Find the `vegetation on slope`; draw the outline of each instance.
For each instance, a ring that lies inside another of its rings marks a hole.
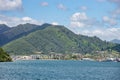
[[[116,50],[114,51],[120,52],[120,44],[116,44],[116,46],[112,47],[112,50]]]
[[[8,53],[16,55],[15,54],[19,55],[17,54],[25,54],[42,53],[49,53],[53,52],[58,53],[82,53],[80,54],[94,53],[96,51],[103,51],[107,49],[109,49],[114,46],[115,46],[115,44],[100,40],[98,37],[91,37],[80,35],[74,34],[74,33],[63,26],[57,26],[44,24],[44,25],[41,26],[48,26],[41,29],[37,29],[36,31],[32,32],[31,33],[27,35],[17,39],[3,46],[4,50],[6,50]]]
[[[0,62],[7,62],[12,61],[12,60],[8,54],[1,48],[0,49]]]
[[[47,24],[40,26],[41,25],[37,25],[26,23],[28,24],[21,24],[15,27],[13,27],[10,29],[1,34],[0,35],[0,46],[2,46],[10,42],[11,41],[19,38],[27,35],[30,33],[35,31],[39,29],[43,29],[49,25],[51,24]]]

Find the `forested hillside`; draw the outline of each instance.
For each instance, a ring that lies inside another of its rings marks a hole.
[[[1,33],[0,36],[0,46],[2,46],[10,42],[11,41],[19,38],[26,35],[39,29],[43,29],[44,28],[48,25],[50,24],[42,25],[43,26],[31,24],[27,23],[28,24],[21,24],[15,27],[13,27],[10,29],[3,32],[5,33]]]
[[[0,62],[5,62],[8,61],[6,62],[12,61],[12,60],[8,54],[1,48],[0,49]]]
[[[94,53],[96,51],[103,51],[109,49],[117,45],[109,42],[103,41],[97,37],[96,36],[92,37],[90,37],[82,35],[78,35],[69,30],[63,26],[57,25],[44,24],[39,28],[38,28],[35,30],[15,40],[14,40],[7,44],[3,46],[4,50],[5,50],[10,54],[26,54],[43,53],[49,53],[53,52],[58,53],[79,53],[83,54],[90,53]]]

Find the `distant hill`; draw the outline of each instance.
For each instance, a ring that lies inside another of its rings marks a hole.
[[[9,26],[8,28],[8,26],[4,24],[0,24],[0,34],[1,34],[6,31],[11,29],[10,28]]]
[[[116,50],[114,51],[120,52],[120,44],[116,44],[116,46],[112,47],[112,50]]]
[[[3,32],[5,33],[0,34],[0,46],[2,46],[8,43],[13,40],[17,39],[30,33],[39,29],[43,29],[44,28],[48,25],[50,24],[45,24],[41,26],[40,25],[36,25],[27,23],[28,24],[21,24],[15,27],[13,27],[10,29],[6,31]]]
[[[116,39],[110,41],[114,43],[120,44],[120,40]]]
[[[17,36],[19,35],[15,36],[18,37],[7,44],[3,46],[4,50],[6,50],[8,53],[13,55],[14,53],[15,55],[22,54],[27,54],[44,53],[62,53],[79,53],[83,54],[88,53],[94,53],[94,51],[99,51],[106,50],[115,46],[115,44],[109,42],[103,41],[97,37],[90,37],[82,35],[78,35],[69,30],[65,27],[60,25],[56,25],[44,24],[40,26],[39,26],[34,29],[33,28],[30,30],[27,29],[27,34],[25,34],[25,29],[22,29],[22,30],[24,34],[20,37]],[[24,27],[30,28],[29,27],[24,25]],[[19,30],[22,28],[18,27],[16,27],[17,29],[20,28]],[[31,26],[33,27],[30,23],[29,26]],[[14,32],[13,30],[12,32]],[[17,33],[17,31],[15,32]]]
[[[0,49],[0,62],[7,62],[12,61],[12,60],[8,54],[1,48]]]

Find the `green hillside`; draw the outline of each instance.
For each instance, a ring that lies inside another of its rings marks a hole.
[[[0,62],[5,62],[12,61],[12,60],[8,54],[1,48],[0,49]]]
[[[120,52],[120,44],[116,44],[116,46],[112,47],[112,50],[116,50],[114,51]]]
[[[25,24],[21,24],[15,27],[10,28],[10,29],[5,31],[4,29],[4,32],[0,34],[0,46],[4,45],[8,43],[13,40],[17,39],[21,37],[29,34],[30,33],[35,31],[39,29],[43,29],[49,25],[51,24],[45,24],[41,26],[39,25],[31,24],[27,23]]]
[[[88,53],[93,53],[94,51],[98,51],[105,50],[114,46],[115,46],[115,44],[109,43],[105,41],[100,40],[98,37],[91,37],[80,35],[74,34],[74,33],[63,26],[58,26],[50,25],[46,25],[48,26],[42,29],[37,29],[36,31],[32,32],[29,34],[18,39],[14,40],[7,44],[3,46],[4,50],[5,50],[10,54],[15,54],[13,55],[20,54],[30,54],[41,53],[39,52],[44,53],[49,53],[53,52],[58,53],[79,53],[83,54]]]

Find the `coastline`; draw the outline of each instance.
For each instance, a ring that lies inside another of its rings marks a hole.
[[[50,61],[57,60],[69,60],[82,61],[92,61],[105,62],[120,62],[120,58],[113,58],[99,59],[85,58],[70,58],[72,59],[68,58],[70,59],[61,58],[49,57],[45,57],[46,55],[41,57],[40,55],[36,55],[24,56],[20,55],[18,56],[11,56],[11,57],[13,61],[24,60],[52,60]]]

